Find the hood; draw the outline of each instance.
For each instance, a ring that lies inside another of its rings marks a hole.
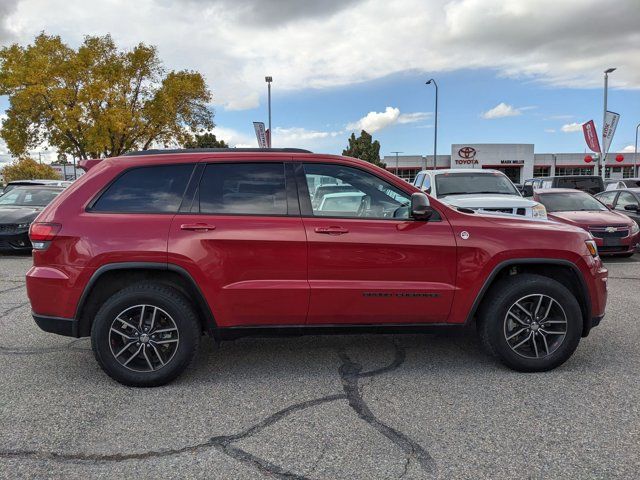
[[[464,194],[462,195],[451,195],[438,199],[442,202],[455,207],[474,209],[481,208],[531,208],[538,203],[524,198],[517,195],[498,195],[476,194]]]
[[[10,224],[31,223],[42,210],[44,207],[9,206],[8,206],[0,206],[0,224]]]
[[[630,225],[631,221],[628,217],[620,213],[609,211],[569,211],[565,212],[556,212],[548,213],[549,218],[565,223],[582,227],[593,226]]]

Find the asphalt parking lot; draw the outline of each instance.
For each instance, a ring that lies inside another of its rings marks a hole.
[[[136,475],[142,478],[326,478],[636,478],[640,467],[640,326],[640,254],[631,259],[606,262],[610,271],[610,299],[606,319],[581,344],[572,359],[556,371],[540,374],[522,374],[508,370],[483,354],[472,331],[444,335],[400,335],[243,339],[216,346],[207,343],[188,372],[167,387],[137,390],[119,385],[103,374],[94,360],[88,339],[74,340],[41,332],[32,321],[23,278],[32,260],[27,256],[0,256],[0,478],[125,478]]]

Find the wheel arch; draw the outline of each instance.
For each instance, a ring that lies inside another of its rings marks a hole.
[[[499,281],[507,276],[525,273],[533,273],[551,278],[561,283],[571,291],[577,300],[581,310],[583,321],[582,337],[587,336],[591,325],[591,300],[587,284],[580,270],[574,263],[567,260],[558,259],[520,258],[505,260],[496,265],[485,281],[474,302],[467,318],[467,323],[471,322],[477,313],[491,288]]]
[[[210,308],[202,292],[189,273],[183,268],[173,264],[150,262],[124,262],[106,264],[98,268],[92,275],[84,289],[77,306],[75,317],[78,321],[77,336],[82,337],[90,335],[93,318],[105,300],[118,291],[138,281],[153,281],[167,285],[180,291],[187,299],[191,300],[196,308],[203,331],[213,334],[216,326],[215,320]]]

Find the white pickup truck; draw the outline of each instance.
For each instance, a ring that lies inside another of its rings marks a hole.
[[[412,184],[441,201],[455,208],[472,210],[485,213],[518,215],[538,219],[547,219],[546,208],[540,203],[524,198],[509,178],[500,171],[488,169],[477,170],[467,169],[442,169],[440,170],[425,170],[418,172]]]

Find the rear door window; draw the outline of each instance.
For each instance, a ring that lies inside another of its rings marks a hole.
[[[287,215],[287,199],[284,163],[237,163],[223,164],[207,164],[199,185],[199,212],[205,214],[273,215]]]
[[[91,211],[121,213],[173,213],[177,212],[194,167],[192,163],[178,165],[164,165],[137,167],[124,172],[113,182],[91,207]]]
[[[621,211],[625,211],[625,207],[628,205],[631,205],[637,208],[638,204],[637,200],[633,194],[628,192],[620,192],[619,196],[616,203],[615,209]]]

